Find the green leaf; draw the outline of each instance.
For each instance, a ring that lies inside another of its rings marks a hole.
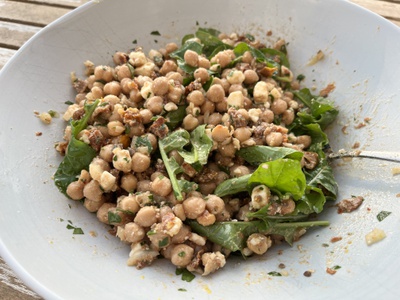
[[[159,36],[161,35],[159,31],[153,31],[149,34]]]
[[[209,154],[213,145],[212,141],[205,132],[205,125],[200,125],[195,129],[191,132],[190,137],[191,149],[190,151],[184,150],[178,151],[180,155],[184,158],[185,162],[192,164],[199,162],[202,166],[203,165],[207,164],[208,160]]]
[[[335,120],[339,112],[328,99],[321,97],[312,95],[309,89],[305,88],[299,91],[294,91],[295,97],[306,105],[308,109],[298,112],[298,122],[304,125],[307,124],[315,123],[319,124],[322,130],[323,130],[330,124]]]
[[[214,192],[214,194],[220,197],[224,197],[224,196],[236,194],[242,192],[247,191],[248,183],[248,181],[252,174],[248,174],[240,177],[228,179],[219,184],[216,188]]]
[[[271,48],[261,48],[260,51],[270,59],[272,59],[273,60],[275,56],[278,56],[280,61],[280,64],[287,67],[288,68],[290,68],[290,64],[286,54],[278,50]]]
[[[184,118],[186,115],[186,105],[179,105],[177,110],[172,111],[168,112],[165,116],[165,118],[167,121],[166,123],[168,127],[170,130],[171,131],[178,127],[182,122]]]
[[[84,234],[83,230],[81,228],[73,226],[74,225],[69,224],[65,227],[68,228],[66,229],[73,230],[73,234]]]
[[[201,54],[203,49],[203,46],[197,42],[193,41],[187,41],[182,47],[178,49],[171,53],[170,52],[170,57],[175,59],[179,61],[183,61],[184,63],[184,55],[187,50],[191,50],[199,54]]]
[[[335,200],[337,196],[338,186],[333,174],[333,171],[327,160],[325,158],[320,160],[319,164],[312,170],[304,170],[305,175],[307,184],[311,187],[319,188],[323,188],[327,191],[330,198],[329,200]]]
[[[111,212],[113,211],[108,211],[108,223],[110,224],[114,224],[121,223],[122,219],[120,215],[117,213]]]
[[[252,187],[259,184],[263,184],[270,188],[273,191],[284,194],[289,193],[293,196],[294,200],[300,199],[304,194],[306,186],[306,180],[299,161],[291,159],[279,159],[261,164],[251,176],[248,182],[248,186]]]
[[[233,48],[229,45],[224,43],[218,38],[219,31],[209,28],[200,28],[196,31],[195,36],[199,39],[200,39],[203,45],[203,54],[207,57],[211,58],[213,53],[215,56],[215,54],[220,51]]]
[[[270,271],[272,272],[267,273],[268,275],[273,276],[279,276],[277,277],[282,276],[282,274],[278,272],[274,271]]]
[[[84,106],[85,114],[81,120],[74,120],[70,122],[71,126],[72,136],[67,148],[67,152],[54,175],[54,181],[56,186],[62,193],[68,197],[66,191],[69,184],[77,180],[80,174],[83,169],[87,170],[92,160],[97,154],[95,150],[87,144],[77,139],[78,134],[87,127],[87,123],[89,120],[100,100],[96,100],[93,104]]]
[[[266,66],[271,67],[278,67],[280,66],[276,62],[269,58],[267,58],[261,50],[255,48],[244,42],[240,42],[235,46],[233,50],[236,56],[237,57],[242,56],[245,52],[249,51],[256,60],[257,62],[264,63]]]
[[[149,155],[153,150],[153,148],[151,143],[147,136],[146,135],[144,136],[137,136],[133,137],[132,141],[136,148],[141,147],[147,147]]]
[[[186,130],[182,129],[178,129],[178,130],[172,132],[164,138],[160,140],[162,148],[167,153],[173,150],[178,150],[182,149],[185,145],[189,144],[190,140],[190,135]]]
[[[252,147],[241,148],[237,153],[240,157],[244,158],[247,162],[253,165],[258,165],[262,163],[278,159],[284,158],[288,158],[300,161],[303,155],[302,151],[298,151],[290,148],[282,147],[257,146],[250,146]]]
[[[377,216],[378,221],[380,222],[382,221],[392,213],[388,211],[381,211]]]
[[[176,275],[182,275],[181,278],[184,281],[191,282],[196,276],[185,268],[177,268],[175,272]]]
[[[325,201],[326,203],[326,198],[321,189],[317,188],[318,187],[307,186],[305,193],[302,198],[298,201],[296,202],[296,206],[295,210],[296,214],[301,213],[307,215],[313,213],[321,213],[324,207]]]
[[[183,192],[188,193],[193,192],[191,191],[196,191],[198,189],[198,185],[197,183],[185,180],[179,179],[178,182],[179,189]]]

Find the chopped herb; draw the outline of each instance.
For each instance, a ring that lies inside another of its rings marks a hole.
[[[157,43],[158,43],[158,40],[155,39],[154,42]]]
[[[132,41],[132,44],[137,44],[137,39],[136,39]]]
[[[167,246],[169,242],[169,238],[167,237],[166,237],[160,241],[159,242],[158,244],[159,248],[162,248]]]
[[[268,275],[273,276],[282,276],[282,274],[278,272],[274,271],[270,272],[269,271]]]
[[[305,75],[301,74],[299,74],[296,78],[299,82],[305,79]]]
[[[329,244],[325,243],[324,244],[323,242],[322,247],[329,247]]]
[[[120,223],[122,220],[121,216],[117,213],[115,213],[111,211],[109,211],[108,214],[108,221],[110,224],[115,223]]]
[[[113,161],[117,161],[118,160],[118,156],[116,155],[114,155],[113,160]]]
[[[53,110],[49,110],[48,113],[49,113],[51,117],[55,118],[59,117],[59,113]]]
[[[66,229],[73,230],[73,234],[84,234],[83,230],[81,228],[73,226],[74,225],[69,224],[65,227],[68,228]]]
[[[342,267],[338,265],[333,266],[331,269],[334,270],[338,270]]]
[[[155,235],[156,233],[157,232],[153,230],[149,230],[147,233],[147,236]]]
[[[161,35],[159,31],[152,31],[151,34],[152,35],[160,36]]]
[[[71,101],[65,101],[64,104],[70,105],[75,104]]]
[[[182,251],[178,253],[179,258],[180,257],[183,257],[187,254],[183,251]]]
[[[255,40],[254,36],[249,34],[245,34],[245,37],[251,42],[255,41]]]
[[[185,268],[177,268],[175,274],[178,275],[182,275],[181,278],[184,281],[191,282],[195,277],[196,276]]]
[[[178,291],[186,292],[187,290],[183,288],[179,288]]]
[[[382,221],[392,213],[388,211],[381,211],[377,216],[378,221],[380,222]]]

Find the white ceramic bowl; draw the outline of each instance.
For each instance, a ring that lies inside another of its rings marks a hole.
[[[188,284],[175,275],[173,266],[161,260],[140,271],[125,265],[129,249],[107,233],[107,227],[100,225],[96,218],[77,203],[65,199],[53,185],[52,176],[61,159],[52,146],[61,138],[64,123],[58,118],[49,126],[43,125],[34,115],[32,111],[65,110],[64,102],[73,98],[69,76],[70,70],[82,74],[84,61],[90,59],[96,64],[111,63],[111,55],[117,50],[128,50],[135,39],[147,50],[169,41],[179,41],[184,34],[196,31],[196,25],[213,27],[225,32],[248,32],[262,38],[269,29],[273,32],[272,40],[283,36],[289,43],[289,53],[294,72],[306,74],[306,85],[314,85],[319,89],[334,81],[336,88],[330,96],[340,109],[340,115],[330,132],[333,149],[349,148],[357,141],[363,150],[400,150],[397,130],[400,92],[400,30],[385,20],[348,2],[328,0],[224,1],[153,1],[109,0],[88,3],[45,28],[26,43],[2,70],[0,76],[1,117],[0,122],[0,245],[1,255],[27,284],[46,299],[239,299],[247,298],[264,299],[374,299],[378,297],[397,300],[400,295],[398,288],[400,207],[398,178],[391,174],[392,164],[362,160],[336,164],[335,171],[340,188],[339,199],[356,195],[365,196],[365,202],[355,213],[338,215],[335,208],[326,209],[323,217],[331,221],[331,227],[312,230],[291,248],[286,246],[275,247],[262,259],[231,259],[224,269],[209,277],[199,277]],[[364,235],[375,228],[382,228],[388,236],[378,244],[366,246]],[[312,67],[305,65],[320,48],[327,58]],[[277,270],[280,263],[285,263],[288,276],[272,277],[266,273]],[[73,235],[66,227],[68,220],[85,231],[85,235]],[[378,223],[376,215],[383,210],[393,213],[383,221]],[[326,267],[341,266],[335,275],[326,274]],[[366,117],[371,119],[365,128],[354,129]],[[342,236],[342,241],[331,243],[331,237]],[[302,276],[306,270],[314,270],[311,277]],[[149,35],[157,29],[162,36]],[[341,130],[346,124],[348,132],[345,136]],[[97,237],[90,236],[90,231],[97,232]],[[36,131],[44,132],[42,136],[35,136]]]

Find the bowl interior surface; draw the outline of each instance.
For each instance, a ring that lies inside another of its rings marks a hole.
[[[32,112],[54,110],[63,113],[66,101],[75,99],[69,77],[71,70],[83,77],[83,61],[90,60],[97,64],[112,64],[112,53],[118,50],[126,51],[134,47],[134,40],[145,49],[157,48],[170,41],[179,42],[185,34],[194,32],[198,26],[216,28],[223,32],[250,33],[270,44],[282,36],[288,43],[289,58],[295,74],[305,74],[305,86],[315,86],[317,91],[333,82],[337,88],[329,95],[341,112],[338,119],[328,132],[333,150],[349,149],[358,141],[361,150],[384,150],[395,151],[400,148],[393,125],[398,124],[400,63],[400,30],[385,20],[345,1],[302,0],[266,1],[182,1],[151,1],[107,0],[88,3],[48,26],[22,47],[0,73],[0,99],[3,113],[0,122],[0,190],[0,250],[3,257],[26,283],[46,299],[128,299],[177,299],[190,297],[194,299],[238,299],[245,296],[314,299],[323,294],[325,299],[349,299],[381,296],[383,290],[388,299],[397,298],[400,293],[395,287],[397,270],[400,266],[400,261],[396,260],[400,247],[396,237],[400,223],[400,212],[398,178],[390,173],[395,164],[364,160],[340,161],[334,163],[335,176],[339,184],[339,200],[359,194],[366,199],[360,209],[350,214],[339,215],[332,203],[319,218],[331,221],[329,228],[314,228],[292,247],[282,245],[274,247],[264,257],[251,259],[231,258],[223,269],[209,277],[198,276],[189,284],[175,275],[175,268],[163,260],[156,261],[152,266],[141,270],[126,266],[129,248],[107,233],[108,228],[100,223],[78,203],[66,199],[53,184],[52,177],[61,159],[52,146],[61,139],[65,125],[60,117],[50,125],[43,125]],[[367,247],[364,236],[374,228],[383,228],[387,236],[382,242]],[[279,263],[285,263],[288,276],[271,278],[267,273],[278,270]],[[325,53],[325,59],[312,66],[306,64],[319,49]],[[83,228],[85,235],[73,235],[67,224]],[[381,211],[391,211],[391,215],[380,223],[375,216]],[[326,274],[326,267],[341,266],[334,276]],[[330,243],[331,238],[341,236],[342,241]],[[312,277],[302,276],[307,269],[312,271]],[[356,129],[357,125],[364,122],[367,126]],[[150,35],[154,31],[160,31],[160,36]],[[271,29],[272,36],[265,35]]]

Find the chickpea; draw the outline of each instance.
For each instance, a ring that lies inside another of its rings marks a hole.
[[[68,186],[66,192],[69,197],[73,200],[79,200],[83,198],[84,198],[83,191],[84,185],[85,185],[82,181],[78,180],[78,181],[71,182]]]
[[[196,106],[201,106],[205,102],[205,98],[202,92],[198,90],[194,90],[188,94],[187,98],[186,98],[189,103],[193,103]]]
[[[112,152],[115,147],[115,145],[111,144],[110,144],[103,146],[100,150],[99,157],[103,159],[105,161],[109,163],[112,162],[113,152]]]
[[[174,205],[172,209],[173,209],[174,214],[183,221],[187,220],[186,219],[186,216],[184,210],[183,205],[179,203],[179,204]]]
[[[219,197],[211,194],[206,197],[206,207],[209,212],[213,214],[218,214],[222,212],[224,210],[225,206],[225,202]]]
[[[108,213],[111,209],[116,207],[116,204],[107,202],[107,203],[102,204],[101,206],[97,211],[96,215],[99,221],[106,224],[109,224]]]
[[[84,197],[93,201],[102,201],[103,196],[103,192],[98,181],[94,180],[92,180],[84,186],[83,191],[83,193]]]
[[[250,85],[255,83],[259,81],[259,77],[257,73],[253,70],[249,69],[243,72],[245,77],[244,82],[246,85]]]
[[[217,177],[216,177],[215,181],[216,185],[218,185],[229,178],[228,174],[222,171],[218,171]]]
[[[248,167],[240,165],[241,166],[237,166],[237,165],[230,168],[230,173],[231,177],[238,177],[250,174],[250,171]]]
[[[260,115],[261,122],[262,121],[268,123],[273,123],[275,115],[274,114],[270,109],[267,109],[263,111]]]
[[[206,94],[206,97],[211,101],[215,103],[223,101],[225,97],[225,92],[222,86],[217,84],[213,84],[209,89]]]
[[[250,51],[246,51],[243,55],[242,60],[243,63],[247,63],[250,64],[252,62],[253,58],[253,57]]]
[[[172,185],[170,179],[167,177],[162,175],[158,175],[153,181],[151,184],[151,190],[153,194],[155,194],[165,197],[172,192]]]
[[[193,257],[194,253],[194,249],[191,247],[185,244],[179,244],[174,247],[171,252],[171,261],[175,266],[180,267],[184,267],[188,265],[191,261]]]
[[[113,55],[113,60],[114,64],[118,65],[122,65],[126,63],[128,59],[128,55],[125,53],[118,51]]]
[[[203,56],[199,56],[198,66],[202,68],[209,69],[211,67],[211,63],[210,62],[207,58]]]
[[[270,132],[265,138],[267,145],[273,147],[277,147],[281,145],[283,141],[283,137],[282,133],[278,132]]]
[[[147,99],[144,106],[148,109],[155,115],[161,114],[163,110],[163,98],[159,96],[154,96]]]
[[[272,103],[270,108],[275,115],[279,115],[286,111],[288,107],[287,102],[281,99],[275,99]]]
[[[212,214],[207,210],[205,210],[202,215],[201,215],[196,219],[199,224],[203,226],[208,226],[213,224],[216,222],[216,218],[214,214]]]
[[[203,84],[207,82],[210,78],[210,76],[208,72],[205,68],[199,67],[201,68],[196,69],[193,74],[195,79],[200,81]]]
[[[233,136],[241,142],[243,142],[247,140],[252,136],[252,132],[251,132],[250,128],[246,127],[240,127],[234,130],[236,131],[233,132]]]
[[[120,83],[116,81],[112,81],[107,83],[106,83],[103,90],[106,95],[110,94],[113,95],[118,96],[121,92],[122,91]]]
[[[312,140],[310,136],[306,135],[300,135],[302,136],[298,136],[296,140],[296,144],[302,144],[305,150],[307,148],[311,145]]]
[[[84,199],[84,204],[83,204],[86,209],[90,212],[97,212],[101,206],[105,203],[105,199],[103,196],[100,201],[94,201],[87,198]]]
[[[94,86],[91,90],[92,96],[93,94],[94,99],[99,99],[103,97],[104,95],[103,91],[100,87]]]
[[[216,125],[218,126],[214,127],[211,134],[212,134],[212,139],[217,142],[220,143],[225,141],[230,138],[231,138],[231,135],[228,128],[226,126],[220,125]]]
[[[133,156],[132,157],[132,165],[131,167],[132,171],[140,173],[145,171],[150,167],[151,161],[149,156],[139,152],[135,152]]]
[[[121,80],[127,78],[132,78],[132,74],[128,66],[126,65],[121,65],[115,68],[118,80]]]
[[[130,193],[135,191],[137,186],[138,180],[132,173],[125,173],[121,178],[121,182],[120,184],[121,188]]]
[[[192,196],[183,201],[183,205],[184,211],[186,216],[191,219],[195,219],[203,213],[205,209],[206,205],[204,199],[200,198],[201,197]]]
[[[130,222],[121,227],[118,227],[117,234],[117,235],[122,241],[130,243],[135,243],[139,242],[144,239],[145,235],[145,231],[142,227],[137,224],[133,222]],[[122,229],[122,233],[120,229],[120,228]]]
[[[102,81],[109,82],[113,80],[114,78],[114,76],[112,68],[108,66],[98,65],[100,66],[96,66],[94,72],[94,81]]]
[[[140,180],[139,182],[138,180],[137,187],[137,192],[145,192],[150,190],[151,186],[151,181],[149,180]]]
[[[170,86],[170,89],[168,94],[167,95],[168,100],[176,104],[178,104],[181,102],[182,96],[184,93],[184,88],[181,86],[177,86],[173,85],[175,86]]]
[[[140,208],[139,203],[138,203],[134,194],[130,194],[127,196],[122,196],[118,197],[117,202],[117,207],[124,211],[126,211],[132,213],[136,213],[138,212]]]
[[[175,72],[177,71],[177,67],[176,63],[172,60],[166,60],[162,66],[160,70],[160,74],[165,76],[167,74],[170,72]]]
[[[167,44],[166,43],[165,49],[168,54],[172,52],[173,52],[179,48],[177,44],[172,42]]]
[[[214,56],[211,60],[211,62],[215,62],[219,64],[222,67],[220,68],[224,68],[226,67],[231,63],[232,59],[230,52],[227,50],[223,51],[221,51]]]
[[[156,96],[162,96],[168,93],[169,87],[168,79],[165,77],[158,77],[156,78],[155,78],[152,84],[152,88],[153,92]]]
[[[199,54],[192,50],[186,50],[185,54],[184,52],[184,57],[185,63],[189,65],[189,66],[196,67],[198,66]]]
[[[289,125],[294,121],[295,117],[294,111],[291,109],[287,109],[289,110],[285,110],[282,114],[282,121],[285,125]]]
[[[271,247],[272,243],[271,239],[268,237],[259,233],[254,233],[249,236],[246,243],[248,248],[255,253],[261,255],[263,254]]]
[[[237,150],[236,146],[232,142],[227,144],[222,144],[218,145],[218,150],[221,155],[227,157],[234,158]]]
[[[111,136],[120,136],[126,129],[123,123],[119,121],[112,121],[107,124],[108,134]]]
[[[134,219],[134,222],[140,226],[145,227],[149,227],[156,223],[157,221],[157,210],[155,206],[143,206],[137,213]]]
[[[182,74],[181,74],[178,72],[170,72],[166,74],[166,75],[167,80],[168,78],[169,84],[171,84],[171,79],[173,83],[177,82],[181,84],[183,84],[183,78]]]
[[[189,131],[191,131],[195,129],[199,124],[199,120],[191,114],[189,114],[183,119],[182,124],[183,128]]]
[[[207,113],[211,114],[214,113],[215,109],[215,104],[211,101],[210,100],[206,100],[201,107],[201,114],[203,114],[203,115]]]

